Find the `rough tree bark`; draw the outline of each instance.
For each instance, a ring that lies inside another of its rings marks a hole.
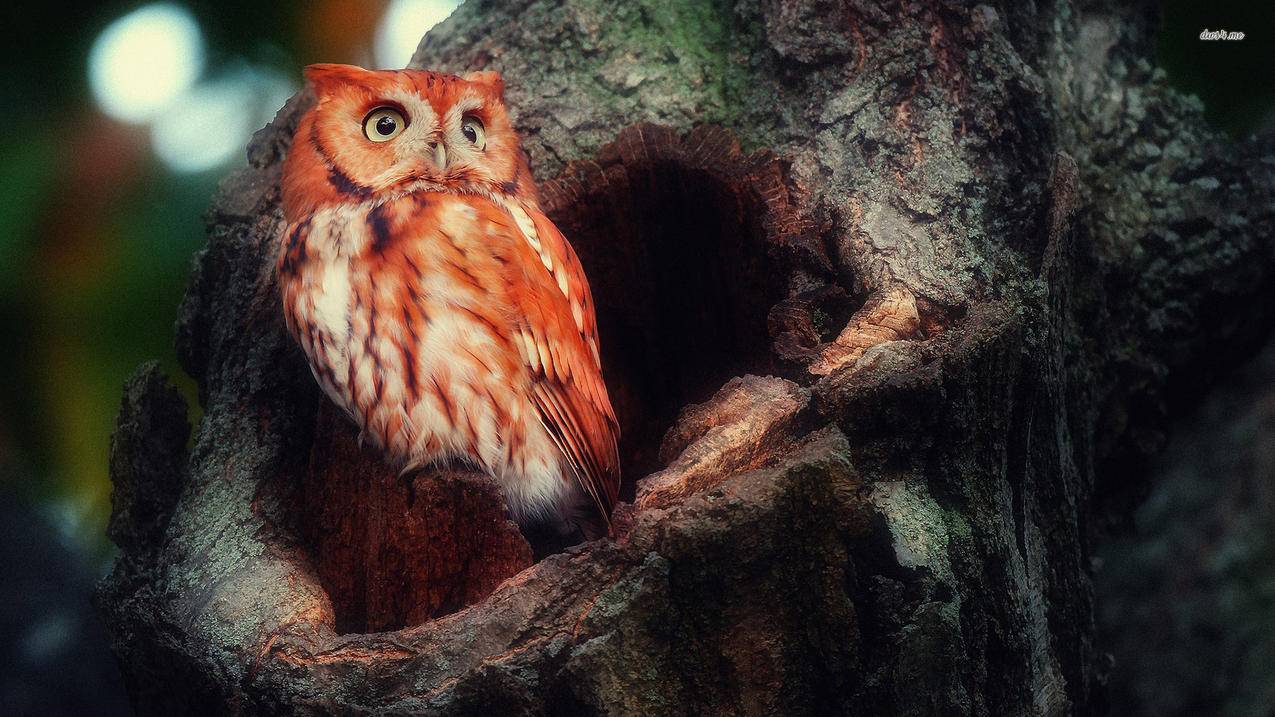
[[[458,612],[443,599],[393,632],[354,633],[315,567],[326,559],[308,538],[315,502],[304,498],[315,450],[346,427],[315,428],[320,396],[281,324],[272,274],[280,161],[303,98],[296,98],[250,145],[249,168],[227,179],[211,210],[209,246],[199,257],[179,326],[179,353],[200,386],[204,413],[191,450],[171,423],[183,407],[152,367],[129,383],[111,461],[119,502],[112,533],[123,552],[100,594],[139,711],[481,714],[1062,714],[1100,711],[1105,658],[1094,640],[1090,557],[1098,528],[1129,510],[1143,458],[1162,448],[1168,411],[1246,353],[1271,324],[1273,143],[1230,143],[1204,125],[1197,101],[1177,95],[1151,63],[1153,13],[1114,2],[715,1],[472,0],[424,40],[412,64],[451,71],[482,67],[501,69],[550,214],[577,247],[597,293],[606,369],[623,423],[628,490],[617,539],[591,542],[541,560]]]

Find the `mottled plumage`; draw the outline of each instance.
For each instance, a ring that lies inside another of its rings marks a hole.
[[[369,71],[342,65],[317,65],[306,70],[319,102],[300,121],[284,170],[283,201],[287,225],[281,240],[278,272],[287,326],[305,352],[318,383],[395,462],[408,469],[446,458],[464,458],[484,468],[502,487],[515,518],[522,522],[557,519],[568,525],[606,519],[618,492],[617,424],[602,377],[594,309],[588,284],[574,250],[538,207],[534,185],[502,100],[502,80],[493,72],[459,77],[421,71]]]

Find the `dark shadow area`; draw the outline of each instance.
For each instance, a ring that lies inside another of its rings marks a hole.
[[[1162,21],[1156,36],[1157,58],[1175,86],[1202,98],[1209,122],[1240,139],[1253,132],[1270,131],[1275,125],[1275,83],[1254,81],[1253,69],[1267,66],[1275,51],[1275,36],[1270,31],[1275,25],[1275,4],[1247,0],[1226,0],[1204,3],[1187,0],[1163,0],[1160,5]],[[1242,33],[1244,39],[1202,39],[1200,34],[1206,30],[1211,32]]]
[[[631,499],[635,480],[661,467],[657,454],[664,434],[684,405],[705,401],[732,376],[773,371],[767,322],[768,311],[781,297],[780,272],[771,264],[768,207],[759,180],[750,174],[751,164],[725,135],[679,138],[672,133],[645,128],[623,132],[615,144],[602,149],[596,162],[575,163],[544,189],[545,210],[576,249],[590,282],[597,308],[604,371],[622,432],[623,499]]]
[[[1271,530],[1275,515],[1275,343],[1270,341],[1257,358],[1225,381],[1174,425],[1165,454],[1150,461],[1147,497],[1133,514],[1130,529],[1101,546],[1095,580],[1099,647],[1112,655],[1108,692],[1111,714],[1130,715],[1268,714],[1275,697],[1275,535]]]
[[[42,516],[36,514],[28,500],[7,489],[0,491],[0,565],[5,566],[5,578],[0,583],[0,599],[5,607],[0,612],[0,650],[5,668],[0,676],[0,715],[125,715],[131,713],[124,693],[123,682],[109,647],[109,638],[90,602],[95,577],[88,560],[71,541]]]
[[[302,486],[285,505],[295,506],[293,517],[313,573],[332,602],[334,629],[340,634],[393,631],[456,612],[485,598],[504,580],[532,564],[532,550],[514,523],[508,520],[498,486],[485,473],[456,460],[403,475],[382,461],[378,449],[358,443],[356,428],[343,412],[328,402],[319,407],[315,436]]]

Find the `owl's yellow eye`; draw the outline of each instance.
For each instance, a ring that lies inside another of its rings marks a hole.
[[[381,107],[373,110],[366,116],[363,125],[365,136],[373,142],[386,142],[398,136],[407,125],[407,121],[403,114],[394,108]]]
[[[476,117],[468,116],[462,119],[461,131],[465,138],[479,150],[485,149],[485,129],[483,123]]]

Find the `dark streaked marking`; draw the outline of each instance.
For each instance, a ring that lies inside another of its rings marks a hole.
[[[416,325],[411,314],[411,310],[408,304],[400,304],[400,310],[403,326],[409,335],[413,345],[419,343],[419,338]],[[413,292],[413,304],[418,310],[421,316],[420,320],[424,323],[428,323],[428,318],[424,310],[415,301],[416,297]]]
[[[347,336],[347,343],[350,347],[347,356],[346,386],[349,397],[350,413],[356,417],[361,413],[363,418],[362,427],[369,426],[370,403],[364,404],[360,399],[360,392],[357,381],[357,371],[359,364],[363,357],[356,353],[357,347],[349,342]]]
[[[500,187],[501,191],[509,195],[513,195],[517,194],[519,187],[517,178],[500,183]]]
[[[477,277],[468,269],[461,264],[451,259],[442,260],[449,266],[461,274],[469,284],[470,284],[476,289],[485,294],[486,289]]]
[[[408,285],[406,288],[412,306],[416,307],[420,315],[421,322],[426,324],[430,322],[430,316],[429,312],[424,306],[422,297],[416,286]],[[413,328],[413,335],[415,338],[415,332]]]
[[[340,194],[362,197],[370,195],[371,189],[354,181],[337,168],[333,166],[329,168],[329,182]]]
[[[417,280],[423,278],[423,273],[416,261],[408,254],[404,251],[403,255],[403,259],[412,270],[416,276]],[[411,291],[415,292],[414,287]]]
[[[485,371],[488,373],[493,373],[491,368],[484,359],[478,356],[472,349],[462,346],[461,348]]]
[[[372,193],[370,188],[356,182],[337,167],[332,156],[324,146],[318,136],[318,124],[312,124],[310,135],[311,144],[320,157],[328,171],[328,182],[340,194],[364,197]]]
[[[387,204],[380,204],[368,212],[368,225],[372,235],[371,250],[377,253],[383,252],[392,240],[392,235],[390,218],[387,213]]]
[[[474,423],[473,413],[472,409],[464,411],[466,429],[469,435],[469,442],[471,447],[469,452],[472,454],[477,454],[477,430]]]
[[[581,432],[571,409],[562,405],[558,397],[541,383],[533,395],[533,401],[543,418],[541,422],[565,457],[580,486],[594,501],[602,516],[608,518],[607,507],[599,493],[601,475],[596,472],[596,463],[592,461],[591,450],[586,446],[582,446],[577,439],[586,439]],[[609,494],[606,499],[609,504]]]
[[[443,409],[445,417],[452,428],[455,428],[455,423],[454,410],[451,401],[444,390],[439,384],[436,377],[431,377],[431,382],[435,393]]]
[[[319,373],[325,378],[330,386],[335,390],[338,384],[335,372],[328,360],[328,346],[326,333],[316,329],[311,336],[311,346],[316,358],[312,365],[317,365]]]
[[[401,352],[404,369],[406,390],[414,404],[418,398],[419,387],[418,389],[417,369],[414,345],[407,342],[401,342],[399,346]]]
[[[510,415],[508,410],[497,401],[489,386],[484,384],[483,389],[484,393],[495,415],[495,421],[497,426],[502,426],[510,423]]]
[[[415,351],[419,341],[417,330],[408,304],[401,304],[400,309],[402,320],[402,326],[407,334],[406,340],[401,338],[397,343],[402,357],[405,380],[405,388],[414,403],[419,397],[419,392]]]
[[[457,308],[471,315],[474,319],[483,324],[490,330],[494,337],[500,337],[501,334],[497,325],[492,319],[469,307],[464,305],[456,305]]]
[[[364,352],[371,358],[373,365],[372,377],[375,397],[379,404],[383,398],[384,384],[384,368],[379,354],[376,350],[375,343],[377,336],[377,312],[374,310],[369,312],[369,331],[364,340]]]
[[[438,229],[438,233],[444,240],[448,242],[450,246],[458,252],[464,260],[469,260],[469,253],[462,243],[457,242],[453,236],[444,230]]]
[[[306,245],[310,228],[311,218],[307,216],[293,228],[287,237],[283,261],[280,266],[281,272],[288,275],[294,275],[305,261],[307,256],[307,249]]]
[[[410,280],[403,281],[403,286],[407,293],[411,303],[401,303],[404,323],[409,329],[415,341],[417,337],[414,323],[409,320],[408,305],[414,307],[419,314],[421,323],[427,325],[430,321],[430,314],[425,305],[416,283]],[[410,256],[404,253],[402,257],[415,274],[415,278],[418,282],[424,278],[419,267]]]

